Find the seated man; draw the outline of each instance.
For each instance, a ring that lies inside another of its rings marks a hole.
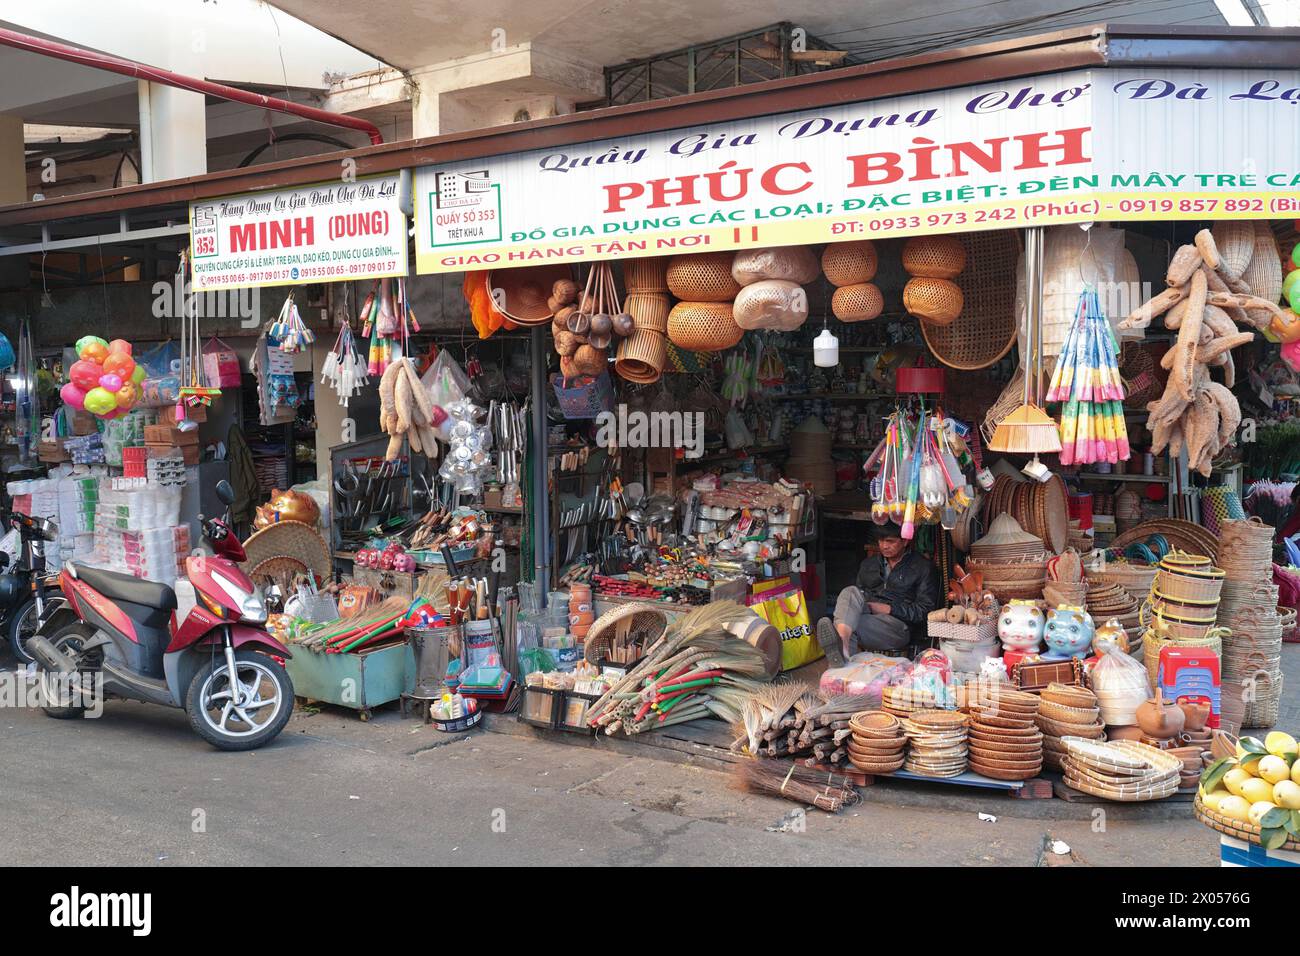
[[[824,617],[818,624],[818,638],[831,666],[841,666],[847,657],[860,651],[900,651],[914,641],[924,641],[926,616],[940,605],[938,576],[932,563],[912,550],[910,541],[903,539],[898,525],[891,523],[877,528],[876,538],[880,553],[864,559],[858,571],[857,585],[844,588],[838,596],[833,620]]]

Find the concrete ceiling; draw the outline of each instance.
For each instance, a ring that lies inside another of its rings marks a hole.
[[[1105,0],[1087,5],[1076,0],[913,0],[904,6],[895,0],[822,0],[796,5],[784,0],[643,0],[485,0],[472,4],[412,0],[276,0],[274,5],[355,47],[407,71],[496,48],[530,42],[596,65],[607,66],[786,21],[870,61],[924,49],[950,47],[1105,20],[1173,24],[1224,24],[1213,0]]]

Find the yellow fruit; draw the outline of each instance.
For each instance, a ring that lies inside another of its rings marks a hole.
[[[1256,801],[1251,805],[1248,812],[1249,820],[1256,825],[1260,825],[1262,817],[1277,806],[1268,800]]]
[[[1260,760],[1257,772],[1259,777],[1271,784],[1275,784],[1283,780],[1288,780],[1290,775],[1290,768],[1286,761],[1279,756],[1269,755]]]
[[[1227,818],[1245,822],[1249,821],[1250,803],[1240,796],[1233,795],[1224,798],[1219,802],[1218,812]]]
[[[1273,789],[1272,784],[1265,780],[1258,778],[1252,778],[1242,783],[1240,796],[1253,804],[1263,801],[1271,801]]]
[[[1237,766],[1248,774],[1257,777],[1259,774],[1259,765],[1264,755],[1258,754],[1248,754],[1238,759]]]
[[[1226,772],[1223,778],[1223,785],[1231,794],[1239,797],[1242,796],[1242,785],[1247,781],[1252,779],[1251,775],[1241,768],[1234,768]]]
[[[1288,779],[1275,783],[1273,790],[1273,800],[1278,806],[1293,810],[1300,809],[1300,784]]]
[[[1222,800],[1232,795],[1226,789],[1218,788],[1209,793],[1204,793],[1200,796],[1202,802],[1208,809],[1217,810]]]
[[[1261,748],[1265,749],[1263,743],[1256,738],[1248,736],[1240,738],[1236,748],[1236,756],[1239,760],[1249,756],[1250,752],[1245,749],[1243,744],[1249,742],[1254,744]]]
[[[1300,785],[1300,759],[1297,759],[1293,764],[1291,768],[1291,780]]]
[[[1284,755],[1297,753],[1298,746],[1296,739],[1289,734],[1281,731],[1272,731],[1266,737],[1264,744],[1266,750],[1271,754],[1280,757]]]

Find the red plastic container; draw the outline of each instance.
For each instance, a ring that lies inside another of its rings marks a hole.
[[[148,450],[147,446],[128,446],[123,448],[122,455],[124,477],[133,478],[147,478],[147,458]]]

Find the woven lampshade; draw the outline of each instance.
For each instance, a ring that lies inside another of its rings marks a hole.
[[[1255,233],[1254,224],[1249,220],[1223,220],[1215,223],[1212,228],[1212,234],[1223,261],[1224,270],[1233,276],[1242,276],[1248,267],[1253,256],[1255,245]]]
[[[743,250],[736,252],[732,267],[733,278],[743,286],[766,279],[779,279],[801,284],[810,283],[817,279],[820,271],[817,257],[811,248],[806,246],[787,246],[770,248]]]
[[[669,291],[680,300],[696,302],[731,302],[742,287],[733,277],[731,270],[734,254],[729,252],[678,255],[671,259],[666,272],[666,280]]]
[[[991,451],[1021,454],[1059,453],[1062,448],[1057,422],[1043,410],[1031,405],[1022,405],[1000,422],[988,447]]]
[[[883,297],[878,287],[871,283],[866,282],[838,287],[833,295],[831,305],[833,314],[843,322],[853,322],[866,321],[877,318],[883,310]]]
[[[877,270],[878,260],[874,244],[869,240],[828,243],[823,253],[821,263],[822,269],[829,282],[837,287],[869,282],[874,278]]]
[[[779,279],[763,279],[747,285],[736,296],[733,308],[733,316],[737,324],[744,329],[769,329],[779,331],[792,331],[803,325],[808,316],[808,300],[803,288],[795,282]]]
[[[961,273],[966,264],[966,251],[960,240],[952,236],[932,235],[912,237],[905,242],[902,252],[902,266],[911,276],[945,279],[952,279]]]
[[[732,302],[679,302],[671,311],[668,322],[668,336],[673,345],[685,350],[711,352],[724,350],[737,344],[744,335],[744,330],[734,321]]]
[[[939,278],[920,277],[909,280],[904,288],[903,301],[905,310],[912,315],[940,325],[950,325],[961,313],[964,301],[960,288],[950,280]]]

